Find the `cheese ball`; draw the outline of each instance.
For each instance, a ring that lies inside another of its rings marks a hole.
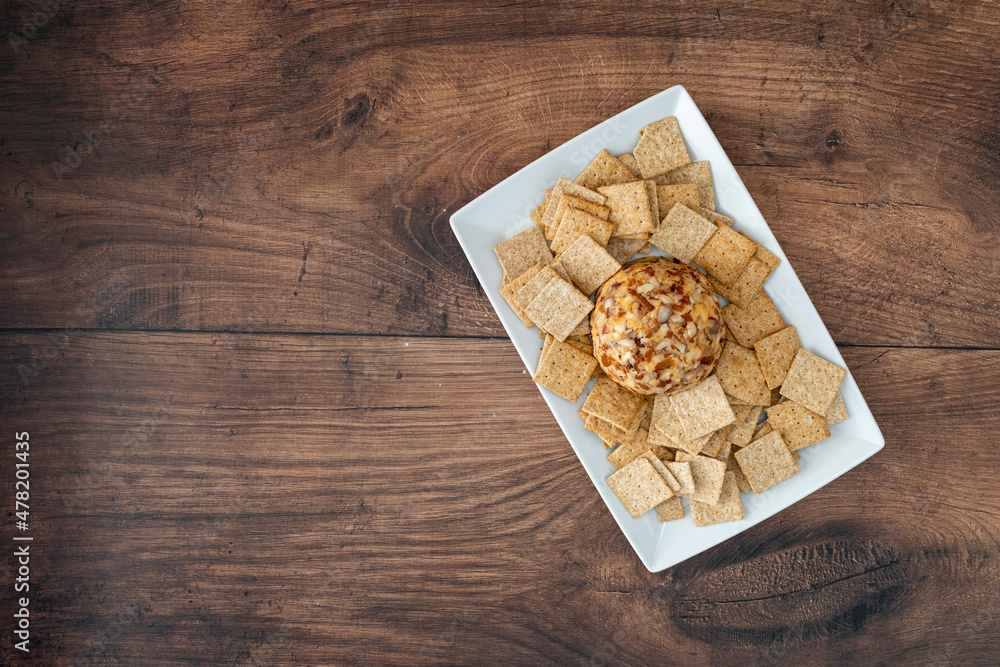
[[[646,257],[626,264],[597,291],[591,325],[595,355],[603,371],[619,385],[636,393],[647,395],[675,393],[701,381],[711,373],[722,351],[724,340],[724,327],[719,299],[704,276],[691,266],[670,258]]]

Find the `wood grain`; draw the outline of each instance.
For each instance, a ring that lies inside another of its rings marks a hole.
[[[496,8],[467,3],[237,3],[222,0],[212,3],[69,3],[0,62],[2,124],[0,280],[10,288],[0,305],[3,326],[498,336],[503,333],[447,225],[450,213],[511,173],[594,124],[673,84],[686,85],[708,118],[839,343],[998,348],[1000,258],[995,222],[1000,165],[997,5],[969,2],[684,4],[507,3]],[[0,10],[3,25],[19,26],[34,8],[10,2]]]
[[[1000,180],[1000,6],[969,1],[730,3],[345,2],[234,0],[113,3],[20,1],[0,5],[0,283],[0,409],[7,432],[29,430],[32,444],[32,657],[41,664],[848,664],[993,665],[1000,650],[1000,498],[995,434],[1000,424],[1000,262],[996,218]],[[647,573],[621,534],[519,362],[447,224],[451,212],[543,154],[610,116],[676,83],[689,88],[821,312],[887,438],[882,453],[775,517],[662,574]],[[0,610],[11,618],[13,562],[7,558]],[[23,658],[3,641],[0,664]],[[2,464],[0,484],[11,489],[13,467]]]
[[[844,355],[886,436],[886,448],[872,459],[774,518],[662,574],[647,573],[619,532],[507,341],[335,336],[77,332],[57,347],[46,335],[0,335],[0,361],[13,368],[52,345],[47,365],[25,383],[8,383],[0,395],[6,428],[31,431],[36,530],[34,570],[38,659],[52,665],[169,662],[204,664],[493,664],[648,664],[651,655],[686,664],[987,664],[996,656],[1000,565],[1000,497],[993,484],[1000,470],[988,435],[1000,427],[1000,352],[843,348]],[[1,466],[0,484],[9,485],[10,466]]]

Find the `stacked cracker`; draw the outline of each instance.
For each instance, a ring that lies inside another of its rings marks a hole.
[[[744,518],[740,492],[760,493],[799,472],[797,450],[830,437],[829,426],[848,417],[839,389],[847,371],[801,348],[795,328],[787,325],[763,287],[781,260],[744,233],[733,230],[734,220],[717,212],[709,162],[691,162],[675,117],[643,127],[634,153],[616,157],[603,150],[574,182],[561,177],[531,216],[536,225],[494,247],[504,272],[501,294],[526,326],[537,326],[544,342],[534,381],[573,402],[578,400],[591,380],[597,379],[579,411],[586,428],[600,437],[616,470],[606,482],[634,518],[654,509],[661,523],[685,517],[681,498],[687,498],[697,527]],[[722,309],[727,341],[712,375],[696,385],[669,396],[642,396],[623,388],[601,372],[594,354],[589,324],[593,293],[636,253],[648,253],[654,245],[681,261],[703,269],[716,292],[730,303]]]

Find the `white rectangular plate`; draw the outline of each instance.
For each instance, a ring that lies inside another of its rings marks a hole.
[[[535,328],[526,329],[499,292],[503,273],[492,246],[534,224],[528,216],[560,177],[575,179],[603,147],[615,155],[632,152],[638,140],[638,131],[644,126],[672,115],[677,118],[692,161],[711,161],[718,211],[736,219],[735,230],[744,231],[783,260],[765,287],[788,324],[795,326],[804,348],[845,368],[846,364],[803,287],[740,178],[697,106],[684,88],[676,85],[601,123],[536,160],[453,214],[451,226],[492,304],[529,372],[533,374],[539,360],[541,341]],[[645,567],[654,572],[668,568],[730,538],[814,492],[879,451],[884,445],[884,439],[850,372],[841,387],[850,418],[831,427],[832,438],[799,451],[801,473],[759,495],[743,494],[744,520],[695,528],[685,499],[686,519],[660,524],[653,510],[634,520],[604,481],[614,471],[598,436],[585,429],[577,411],[586,398],[586,391],[575,405],[540,386],[544,398],[597,489]]]

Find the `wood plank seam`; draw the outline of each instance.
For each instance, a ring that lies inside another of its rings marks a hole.
[[[72,335],[87,333],[141,334],[207,334],[245,338],[255,336],[310,336],[330,338],[342,337],[392,338],[467,340],[491,341],[496,340],[509,340],[508,336],[484,336],[406,333],[363,333],[296,331],[253,331],[198,329],[130,329],[108,328],[74,328]],[[838,348],[855,348],[860,349],[879,348],[891,350],[991,351],[1000,351],[1000,347],[978,346],[904,345],[866,344],[834,341]],[[63,328],[47,327],[26,327],[8,328],[0,327],[0,335],[42,335],[62,332]]]

